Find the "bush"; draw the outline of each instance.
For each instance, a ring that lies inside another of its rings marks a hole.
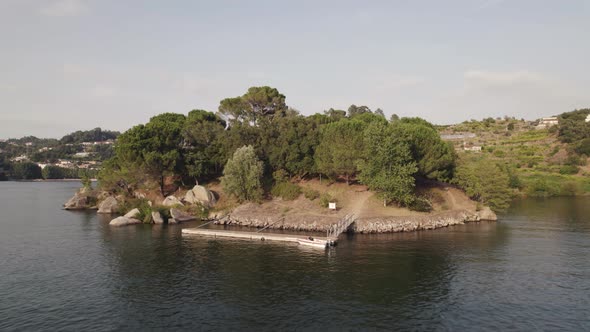
[[[429,212],[433,210],[431,202],[427,199],[422,197],[418,197],[413,200],[415,201],[409,205],[409,209],[413,211],[424,212]]]
[[[560,195],[563,196],[575,196],[581,192],[581,189],[579,184],[573,181],[569,181],[562,183],[560,190]]]
[[[299,197],[301,193],[301,188],[297,185],[293,184],[289,182],[282,182],[275,184],[271,190],[271,194],[276,197],[280,197],[286,200],[293,200]]]
[[[304,197],[312,201],[316,199],[320,196],[320,193],[316,190],[314,190],[310,188],[304,188],[303,191]]]
[[[336,202],[336,201],[330,194],[326,193],[325,193],[320,196],[319,203],[320,206],[323,207],[327,208],[328,207],[330,202]]]
[[[569,175],[576,174],[579,172],[579,168],[578,166],[570,165],[564,165],[559,169],[559,173],[565,175]]]

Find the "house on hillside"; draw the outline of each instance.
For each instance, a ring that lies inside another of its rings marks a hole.
[[[547,117],[543,118],[538,121],[538,126],[537,124],[536,129],[545,129],[559,124],[559,121],[557,117]]]
[[[590,122],[590,114],[588,114],[585,120],[585,122]]]

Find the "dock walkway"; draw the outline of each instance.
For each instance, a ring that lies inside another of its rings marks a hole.
[[[293,242],[297,243],[299,239],[304,239],[307,237],[302,235],[285,234],[271,233],[249,232],[240,231],[218,230],[209,229],[191,228],[186,228],[182,230],[182,234],[191,235],[196,235],[216,237],[229,237],[246,239],[255,240],[264,240],[289,242]],[[319,240],[327,241],[327,238],[323,237],[317,237],[313,237]]]
[[[261,231],[265,229],[266,227],[256,232],[233,231],[228,230],[205,229],[199,227],[195,228],[188,228],[182,229],[182,235],[195,235],[215,237],[226,237],[265,241],[266,240],[273,241],[292,242],[299,243],[300,240],[307,240],[310,236],[292,234],[262,233]],[[335,244],[339,235],[348,229],[348,228],[357,218],[353,215],[347,215],[337,223],[331,226],[329,230],[326,233],[326,237],[321,237],[313,236],[314,240],[322,241],[331,246]]]

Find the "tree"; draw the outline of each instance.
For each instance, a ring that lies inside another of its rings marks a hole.
[[[42,179],[42,171],[40,167],[36,164],[31,162],[22,162],[18,163],[15,163],[13,166],[12,174],[15,179],[29,180],[36,179]]]
[[[365,106],[357,106],[353,104],[348,109],[348,117],[351,118],[352,118],[357,115],[365,113],[371,113],[371,111],[369,107]]]
[[[184,166],[181,149],[183,141],[182,132],[186,118],[183,114],[165,113],[151,118],[147,124],[135,126],[119,136],[115,149],[117,165],[117,169],[128,175],[124,178],[132,177],[134,184],[141,184],[144,176],[158,183],[162,194],[164,195],[164,185],[165,177],[184,173]],[[129,174],[134,170],[140,174]],[[114,166],[111,162],[106,165]]]
[[[285,102],[286,97],[275,88],[266,86],[260,87],[252,87],[248,89],[247,93],[240,97],[230,98],[225,99],[220,102],[219,111],[223,115],[231,117],[236,120],[241,121],[251,121],[256,122],[263,117],[284,116],[288,108]]]
[[[381,108],[377,108],[374,112],[374,114],[382,117],[385,118],[385,115],[382,109]]]
[[[358,163],[364,155],[363,133],[366,123],[354,120],[342,120],[326,125],[323,129],[321,135],[320,143],[316,149],[315,156],[316,167],[318,171],[331,177],[342,176],[346,179],[348,185],[350,180],[358,171]]]
[[[315,149],[319,141],[319,127],[312,119],[300,116],[277,119],[273,124],[267,124],[261,127],[261,147],[272,171],[283,170],[287,172],[289,176],[297,176],[302,177],[315,171],[314,156]]]
[[[220,175],[223,166],[227,159],[223,151],[223,147],[226,123],[216,114],[202,110],[192,110],[188,115],[183,131],[184,143],[184,155],[185,167],[188,175],[196,180],[209,177]]]
[[[457,167],[454,182],[464,189],[467,195],[473,199],[487,205],[493,210],[497,212],[505,211],[509,207],[512,196],[510,188],[510,180],[507,174],[497,165],[485,159],[480,159],[475,161],[461,164]]]
[[[413,176],[418,169],[415,162],[412,158],[410,149],[406,142],[400,137],[395,135],[393,128],[384,123],[374,122],[365,131],[364,136],[366,151],[365,159],[360,164],[360,173],[359,178],[361,182],[365,184],[372,190],[379,192],[383,198],[385,206],[389,201],[394,201],[405,206],[409,205],[415,200],[414,192],[415,180]]]
[[[223,172],[222,184],[226,192],[234,196],[240,201],[256,201],[260,199],[262,195],[261,179],[263,172],[263,163],[259,161],[252,146],[243,146],[235,151],[232,158],[228,160]]]
[[[395,135],[399,136],[409,145],[413,158],[417,162],[418,170],[416,176],[428,179],[443,181],[448,181],[452,178],[455,166],[456,155],[452,146],[448,143],[443,141],[438,133],[431,124],[424,120],[419,118],[403,118],[393,124],[394,131]]]

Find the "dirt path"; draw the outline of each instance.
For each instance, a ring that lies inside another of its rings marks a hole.
[[[374,194],[368,191],[364,191],[362,192],[355,192],[354,196],[350,198],[352,201],[348,203],[349,208],[345,209],[348,214],[353,214],[359,217],[363,216],[364,212],[367,207],[366,201]]]

